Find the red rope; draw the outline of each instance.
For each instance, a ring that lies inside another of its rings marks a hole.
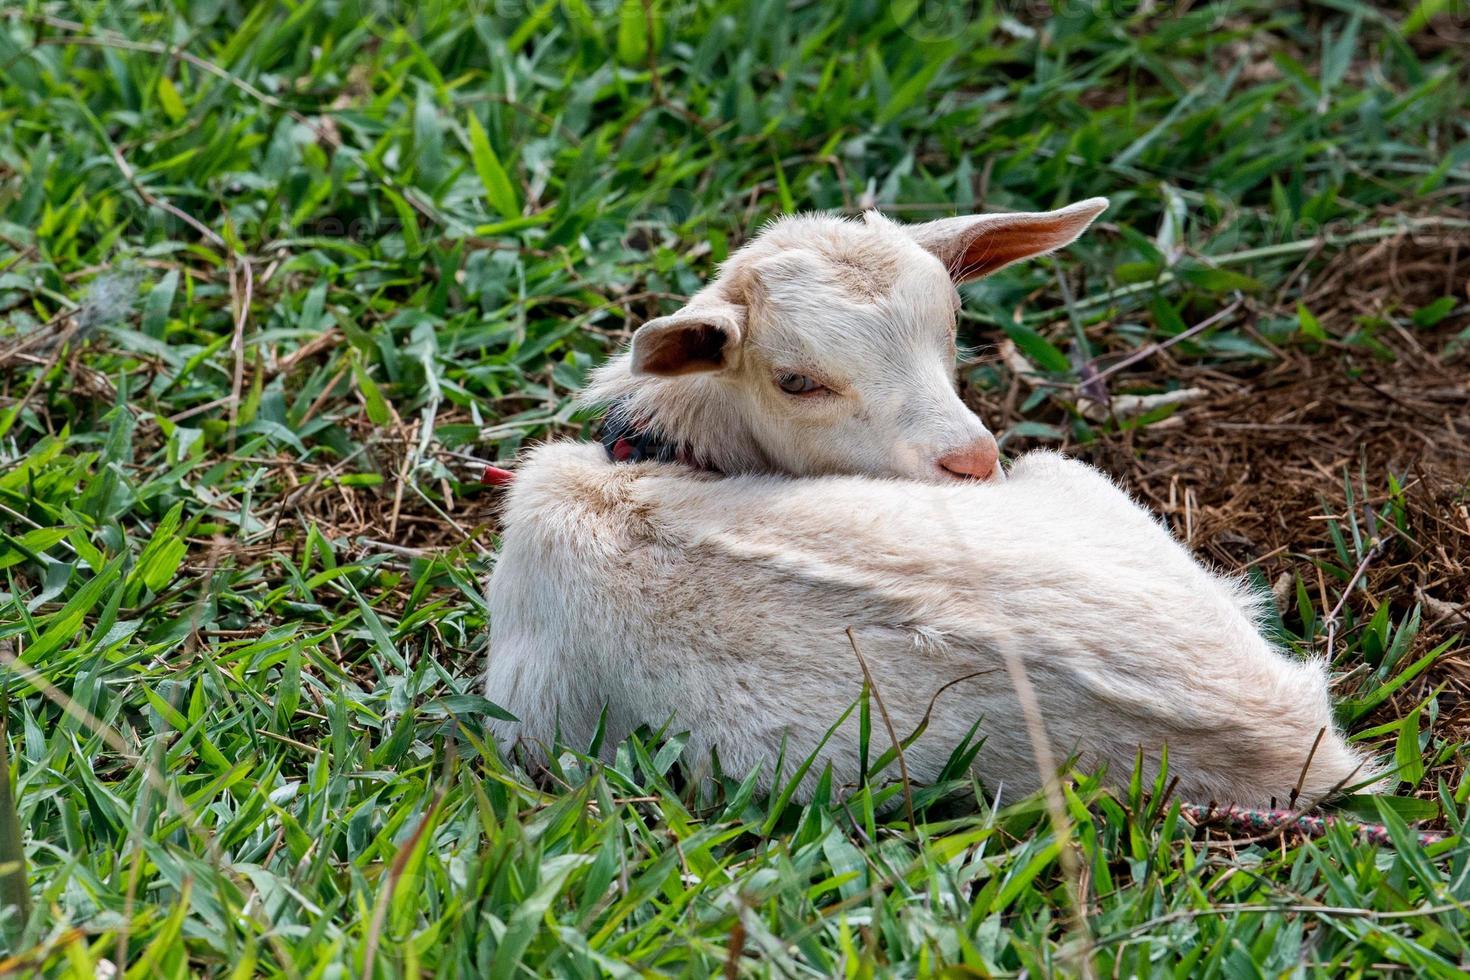
[[[481,479],[482,484],[501,486],[511,483],[514,479],[514,472],[489,464],[485,464]]]
[[[1310,815],[1287,809],[1255,809],[1232,806],[1226,807],[1181,804],[1181,812],[1197,825],[1220,824],[1254,834],[1268,834],[1286,830],[1293,830],[1307,837],[1321,837],[1333,826],[1345,826],[1355,834],[1373,843],[1387,845],[1394,843],[1386,825],[1359,822],[1339,817]],[[1450,835],[1431,831],[1414,831],[1421,847],[1444,841]]]

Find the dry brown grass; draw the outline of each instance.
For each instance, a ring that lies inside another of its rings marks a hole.
[[[1402,483],[1406,533],[1396,534],[1363,572],[1361,586],[1347,599],[1360,628],[1384,602],[1390,604],[1395,622],[1420,602],[1424,625],[1407,657],[1419,655],[1470,628],[1470,342],[1459,336],[1470,324],[1470,316],[1453,316],[1426,330],[1405,326],[1406,314],[1446,294],[1465,298],[1470,259],[1460,242],[1395,239],[1336,255],[1314,274],[1306,302],[1333,338],[1347,338],[1361,318],[1388,318],[1396,322],[1374,334],[1380,350],[1338,339],[1309,347],[1286,347],[1275,362],[1201,365],[1163,352],[1114,379],[1114,385],[1162,388],[1170,384],[1206,388],[1211,397],[1181,409],[1164,422],[1136,428],[1094,426],[1095,442],[1066,444],[1065,449],[1113,474],[1168,521],[1196,552],[1229,572],[1256,568],[1276,590],[1288,626],[1295,626],[1294,578],[1300,575],[1322,619],[1341,597],[1342,581],[1322,575],[1317,562],[1339,563],[1328,524],[1349,522],[1349,485],[1357,518],[1388,503],[1390,472]],[[1470,645],[1459,639],[1436,663],[1363,722],[1370,725],[1402,716],[1442,684],[1436,733],[1457,742],[1470,737]],[[983,411],[1001,427],[1021,420],[1003,417],[1006,400],[976,392]],[[1050,398],[1040,419],[1065,426],[1069,412],[1061,398]],[[1254,317],[1290,312],[1267,303],[1250,303]]]

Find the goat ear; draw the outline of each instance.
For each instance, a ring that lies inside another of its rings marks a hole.
[[[1015,262],[1061,248],[1076,239],[1109,204],[1107,198],[1091,198],[1051,212],[994,214],[948,218],[911,226],[906,229],[915,241],[943,261],[956,285],[983,277]]]
[[[745,307],[723,302],[701,302],[669,315],[648,321],[634,333],[630,369],[636,375],[674,376],[692,373],[721,371],[731,367],[737,358],[746,318]]]

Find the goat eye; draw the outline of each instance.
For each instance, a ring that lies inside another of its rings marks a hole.
[[[808,376],[792,373],[784,373],[777,376],[776,382],[783,392],[793,395],[813,395],[828,391],[826,387]]]

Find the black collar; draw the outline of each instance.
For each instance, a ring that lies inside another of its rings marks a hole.
[[[698,467],[690,447],[669,441],[651,421],[636,419],[628,409],[630,399],[624,398],[612,404],[604,417],[598,437],[611,462],[678,462]]]

